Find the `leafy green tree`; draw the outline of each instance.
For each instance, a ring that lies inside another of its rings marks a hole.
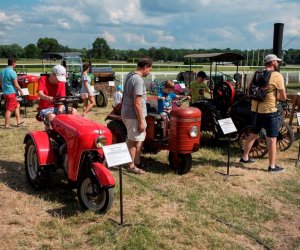
[[[39,38],[38,43],[37,41],[37,46],[41,52],[43,55],[43,53],[54,52],[61,52],[62,48],[62,47],[55,38],[49,38],[45,37],[47,38]]]
[[[28,45],[24,47],[24,54],[26,58],[39,58],[40,56],[40,52],[38,48],[35,44],[28,44]]]
[[[92,48],[93,53],[93,57],[99,59],[108,59],[110,56],[111,50],[105,39],[103,38],[98,37],[93,43],[92,45],[93,49]]]
[[[17,44],[13,44],[11,45],[3,45],[0,47],[0,51],[1,57],[6,58],[12,57],[17,58],[23,57],[24,53],[24,51],[22,47]]]

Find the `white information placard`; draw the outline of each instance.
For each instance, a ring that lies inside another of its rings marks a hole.
[[[237,132],[237,130],[231,118],[226,118],[224,119],[218,120],[218,122],[222,130],[224,135],[235,132]]]
[[[109,82],[109,86],[114,87],[115,85],[114,81],[109,81],[108,84]]]
[[[300,112],[297,112],[296,114],[299,127],[300,125]]]
[[[130,156],[128,148],[126,143],[125,142],[123,143],[119,143],[106,146],[103,147],[104,153],[108,166],[110,167],[123,164],[132,162],[131,156]]]
[[[29,91],[28,88],[21,88],[22,91],[24,96],[25,96],[29,95]]]
[[[184,83],[181,83],[179,84],[182,89],[185,89],[186,87]]]

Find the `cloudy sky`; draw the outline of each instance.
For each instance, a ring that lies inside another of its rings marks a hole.
[[[283,49],[295,48],[300,49],[300,0],[253,0],[249,1],[235,0],[90,0],[2,0],[0,7],[0,45],[17,43],[23,47],[31,43],[36,44],[39,38],[49,37],[57,39],[60,44],[73,48],[85,48],[89,49],[96,38],[100,37],[105,38],[111,48],[120,49],[132,49],[158,47],[195,49],[226,48],[247,50],[248,49],[265,49],[273,47],[273,39],[274,23],[284,23]]]

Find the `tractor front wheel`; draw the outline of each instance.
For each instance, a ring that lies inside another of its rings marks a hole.
[[[180,154],[172,152],[169,152],[169,161],[170,167],[176,171],[179,175],[182,175],[187,173],[191,170],[192,164],[192,158],[191,154]]]
[[[106,213],[111,207],[113,203],[114,199],[114,189],[113,187],[107,188],[103,188],[86,174],[79,180],[78,184],[77,191],[79,201],[83,208],[87,210],[87,209],[95,212],[102,213]]]

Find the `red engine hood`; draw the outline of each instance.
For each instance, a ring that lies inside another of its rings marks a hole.
[[[109,131],[107,127],[106,126],[101,124],[85,118],[81,116],[77,115],[63,114],[58,114],[53,121],[53,125],[54,129],[60,132],[68,134],[69,133],[76,133],[79,137],[83,135],[97,133],[99,133],[99,129],[100,130],[104,133],[108,131]]]

